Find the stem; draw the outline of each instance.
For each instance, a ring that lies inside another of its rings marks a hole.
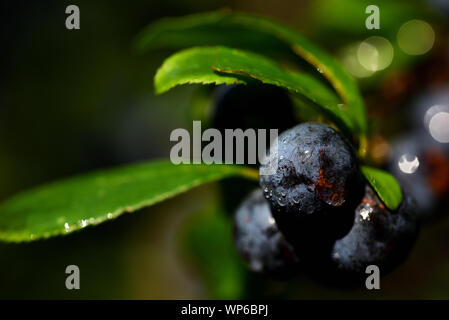
[[[363,159],[366,157],[368,148],[368,140],[366,135],[364,134],[360,136],[358,152],[359,157],[362,159]]]

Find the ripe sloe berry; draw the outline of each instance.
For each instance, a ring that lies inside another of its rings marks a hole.
[[[414,208],[414,202],[408,195],[404,194],[404,199],[398,210],[394,212],[390,211],[381,201],[371,187],[367,185],[365,189],[365,194],[361,202],[355,212],[354,224],[350,232],[344,237],[336,241],[331,254],[331,259],[341,274],[342,276],[366,278],[365,270],[368,265],[375,265],[379,267],[382,276],[391,271],[406,259],[415,241],[418,231],[418,225]]]
[[[271,211],[267,202],[264,198],[261,190],[256,190],[249,195],[242,203],[236,212],[234,220],[234,239],[237,250],[247,263],[250,269],[255,272],[262,272],[277,277],[285,277],[293,274],[298,271],[299,260],[292,246],[285,239],[283,235],[278,228],[275,221],[272,216]]]
[[[295,115],[293,111],[293,104],[286,90],[280,88],[272,85],[267,85],[257,82],[244,85],[219,86],[216,90],[214,96],[214,105],[211,114],[211,127],[218,129],[224,134],[225,129],[277,129],[281,132],[295,125]],[[253,183],[239,179],[227,179],[220,183],[223,193],[225,206],[228,212],[234,212],[235,208],[241,203],[244,195],[249,193],[254,187]],[[258,164],[247,164],[258,169]],[[269,145],[269,136],[267,131],[267,138],[266,145]],[[222,152],[224,160],[225,151],[223,148]],[[234,148],[234,155],[237,153]]]
[[[342,136],[328,125],[313,123],[304,123],[286,131],[278,137],[278,154],[271,151],[269,157],[278,157],[278,168],[273,175],[260,175],[260,184],[265,196],[269,201],[274,217],[288,240],[295,244],[302,244],[306,238],[311,250],[311,242],[317,245],[317,241],[334,240],[346,234],[352,226],[354,211],[363,194],[357,161],[353,149]]]

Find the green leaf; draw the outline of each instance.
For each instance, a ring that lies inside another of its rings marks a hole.
[[[305,73],[295,73],[280,69],[274,62],[267,58],[250,52],[222,47],[196,47],[181,51],[166,59],[157,72],[155,78],[156,93],[162,93],[177,85],[190,83],[217,84],[245,83],[255,80],[284,88],[295,94],[298,94],[306,98],[318,107],[345,131],[350,133],[352,123],[346,111],[341,108],[340,100],[331,90],[313,77]]]
[[[212,114],[214,105],[214,88],[211,86],[200,86],[193,91],[191,98],[189,102],[189,111],[190,116],[189,119],[194,119],[202,121],[202,127],[209,128],[211,125]]]
[[[0,206],[0,240],[13,242],[28,241],[59,235],[67,234],[90,225],[96,225],[108,220],[115,218],[126,212],[132,212],[175,196],[199,185],[232,176],[239,176],[257,179],[257,173],[252,169],[238,166],[226,165],[175,165],[168,161],[156,161],[111,169],[93,173],[50,184],[19,194]]]
[[[219,74],[210,69],[217,52],[217,48],[206,48],[200,47],[198,48],[193,48],[182,51],[175,54],[166,59],[155,75],[155,90],[156,94],[161,94],[178,85],[187,84],[228,84],[245,83],[244,81],[236,77],[229,75]]]
[[[374,189],[380,198],[388,208],[394,211],[398,209],[402,201],[403,196],[401,188],[399,184],[395,178],[389,173],[372,167],[362,166],[361,170],[366,179]]]
[[[289,56],[296,55],[307,61],[326,77],[333,86],[343,101],[342,109],[346,110],[353,123],[352,127],[355,133],[366,134],[368,128],[367,123],[364,104],[355,81],[334,58],[323,51],[298,33],[286,27],[266,19],[241,13],[230,14],[226,11],[220,11],[175,18],[164,19],[149,26],[142,32],[138,38],[136,46],[142,51],[160,48],[167,48],[176,49],[188,46],[205,45],[221,45],[252,50],[260,53],[272,55],[277,52],[279,56]]]
[[[136,51],[141,53],[149,50],[166,49],[180,49],[193,46],[213,46],[220,45],[240,48],[241,49],[256,49],[274,57],[284,57],[297,58],[296,54],[281,40],[269,34],[233,23],[231,20],[233,16],[223,9],[219,11],[196,14],[173,18],[163,18],[147,26],[136,38],[134,45]]]
[[[210,298],[215,299],[240,299],[244,297],[245,291],[246,274],[244,266],[241,259],[237,253],[233,243],[232,234],[232,226],[231,219],[222,211],[224,210],[215,206],[191,217],[185,226],[180,238],[182,246],[192,259],[195,267],[207,284],[210,294]]]

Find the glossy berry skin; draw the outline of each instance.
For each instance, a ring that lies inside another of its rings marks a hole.
[[[356,157],[351,146],[341,135],[328,125],[313,123],[305,123],[296,126],[282,133],[278,139],[278,155],[270,151],[270,157],[278,157],[278,168],[275,174],[269,175],[260,175],[260,184],[265,196],[269,202],[276,220],[290,242],[301,244],[305,241],[311,245],[323,240],[335,240],[348,232],[352,224],[354,211],[363,194]]]
[[[292,246],[285,239],[272,216],[271,211],[267,202],[264,198],[261,190],[256,190],[249,195],[242,203],[235,213],[234,222],[234,241],[237,250],[245,260],[251,270],[255,272],[261,272],[279,278],[284,278],[294,274],[299,270],[299,260]]]
[[[224,135],[225,129],[278,129],[279,133],[295,125],[296,119],[294,112],[293,104],[287,91],[276,86],[263,84],[258,81],[255,83],[249,83],[246,85],[234,85],[220,86],[215,90],[214,99],[214,104],[211,114],[211,119],[210,123],[211,127],[220,130]],[[244,195],[249,193],[254,187],[253,183],[248,181],[242,181],[242,179],[228,179],[220,182],[223,192],[225,206],[228,212],[234,212],[236,207],[240,204],[243,199]],[[257,169],[259,164],[252,164],[244,163]],[[266,144],[269,145],[268,134]],[[225,150],[223,149],[223,158]],[[244,161],[247,162],[246,156]]]
[[[336,241],[332,250],[331,259],[341,275],[362,279],[366,278],[366,267],[370,265],[375,265],[379,267],[382,276],[390,272],[406,259],[416,239],[418,232],[418,224],[416,215],[414,202],[408,195],[404,195],[404,199],[397,211],[393,212],[388,209],[381,201],[371,187],[367,185],[365,189],[365,194],[355,213],[354,225],[349,233],[344,237]]]

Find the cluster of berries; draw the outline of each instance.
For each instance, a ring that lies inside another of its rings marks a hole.
[[[328,125],[317,123],[302,123],[284,131],[278,138],[278,152],[270,152],[270,157],[277,157],[277,171],[271,175],[260,175],[260,189],[250,192],[237,208],[234,218],[234,239],[236,248],[252,271],[265,273],[276,278],[287,278],[302,272],[322,280],[345,284],[359,283],[367,277],[365,271],[368,265],[377,265],[382,275],[389,273],[406,258],[417,237],[419,226],[414,203],[406,193],[399,208],[393,212],[384,205],[370,185],[361,176],[357,158],[352,147],[341,134]],[[272,104],[268,105],[262,97],[265,89],[257,91],[259,95],[248,94],[253,89],[244,89],[240,86],[231,86],[220,93],[216,110],[228,110],[237,105],[254,106],[253,121],[257,122],[256,116],[264,111],[264,104],[273,113]],[[270,92],[270,100],[285,99],[282,92]],[[275,118],[277,128],[283,127],[282,119]],[[245,124],[238,124],[239,128],[245,128]],[[221,122],[226,117],[220,115]]]
[[[253,271],[266,273],[279,277],[293,275],[299,271],[312,272],[319,276],[324,274],[332,280],[348,282],[359,281],[366,277],[365,270],[370,265],[376,265],[384,275],[392,270],[406,258],[416,238],[418,231],[418,224],[412,201],[406,194],[401,205],[396,212],[390,211],[382,202],[371,187],[360,176],[356,157],[351,147],[339,133],[327,125],[315,123],[304,123],[286,131],[279,136],[278,153],[273,156],[278,157],[278,171],[272,175],[260,175],[261,190],[256,190],[247,197],[239,207],[235,215],[235,228],[234,238],[237,249]]]

